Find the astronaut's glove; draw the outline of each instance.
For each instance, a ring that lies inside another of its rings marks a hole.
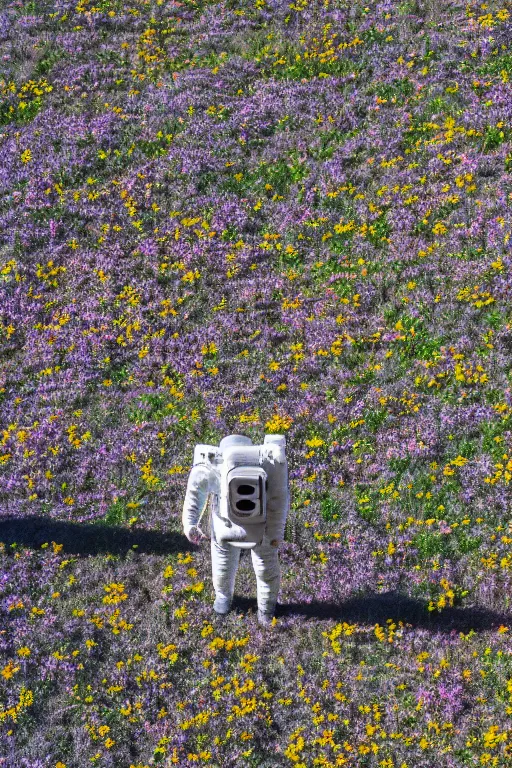
[[[207,538],[203,532],[195,525],[185,530],[185,536],[191,543],[196,544],[200,543],[201,539]]]

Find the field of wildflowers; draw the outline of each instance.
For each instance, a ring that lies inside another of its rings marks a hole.
[[[511,3],[439,0],[5,0],[0,9],[0,760],[2,768],[280,767],[443,768],[511,766],[512,750],[512,20]],[[191,546],[181,532],[182,502],[195,443],[218,441],[233,431],[261,441],[266,431],[286,434],[292,503],[282,548],[280,604],[272,627],[262,629],[256,621],[255,578],[247,555],[240,562],[233,611],[221,622],[214,616],[209,545]]]

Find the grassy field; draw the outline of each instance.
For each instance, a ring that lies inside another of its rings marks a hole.
[[[0,768],[294,767],[407,768],[507,767],[512,759],[512,89],[512,9],[509,2],[309,0],[75,0],[6,0],[0,7]],[[281,560],[281,590],[274,625],[263,629],[257,623],[255,578],[248,555],[240,561],[233,611],[222,621],[214,615],[209,542],[190,545],[181,529],[181,512],[194,446],[236,432],[260,442],[268,432],[286,435],[291,499]]]

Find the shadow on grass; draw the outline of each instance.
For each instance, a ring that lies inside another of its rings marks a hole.
[[[119,526],[111,526],[100,523],[84,523],[54,520],[40,516],[33,516],[24,518],[0,518],[0,541],[7,546],[15,542],[20,546],[38,550],[44,542],[64,545],[61,552],[67,554],[92,555],[103,553],[110,553],[114,555],[124,555],[131,551],[163,555],[176,552],[194,551],[198,548],[190,543],[184,535],[176,533],[167,533],[151,530],[132,530]],[[132,545],[138,545],[134,551]]]
[[[380,594],[370,593],[348,599],[339,603],[314,601],[309,603],[278,603],[275,614],[277,619],[297,617],[322,620],[333,619],[339,622],[355,623],[363,625],[374,625],[378,623],[385,628],[387,619],[391,619],[398,624],[399,620],[416,628],[423,628],[444,633],[454,631],[467,633],[472,629],[476,631],[496,629],[501,625],[512,626],[512,615],[477,607],[447,607],[440,612],[427,610],[428,601],[411,598],[398,592],[392,591]],[[233,609],[243,611],[256,610],[256,599],[234,596]]]
[[[461,632],[491,630],[503,625],[512,627],[512,615],[478,607],[447,607],[439,613],[427,611],[428,601],[411,598],[396,591],[384,593],[368,593],[350,598],[339,603],[314,601],[278,604],[276,612],[277,619],[299,617],[322,620],[331,619],[342,622],[372,625],[378,623],[384,626],[388,619],[417,627],[444,632],[456,631]],[[104,553],[124,555],[131,551],[163,555],[180,551],[194,551],[199,548],[189,542],[183,534],[144,530],[131,530],[118,526],[110,526],[100,523],[84,523],[54,520],[39,516],[0,519],[0,541],[8,547],[13,543],[33,549],[39,549],[44,542],[63,544],[62,554],[94,555]],[[235,595],[232,609],[244,612],[258,608],[255,599]]]

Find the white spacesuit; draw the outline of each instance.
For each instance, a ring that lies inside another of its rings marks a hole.
[[[258,619],[261,624],[269,624],[274,614],[280,585],[280,569],[278,549],[284,538],[285,525],[290,502],[287,462],[285,452],[286,438],[281,435],[265,435],[263,445],[253,445],[250,438],[240,435],[230,435],[221,440],[219,447],[212,445],[199,445],[195,448],[193,465],[189,474],[182,516],[184,533],[191,542],[198,543],[205,535],[198,527],[198,519],[209,496],[211,517],[210,529],[213,584],[216,596],[214,610],[220,614],[228,613],[233,598],[236,574],[242,548],[250,548],[257,586]]]

